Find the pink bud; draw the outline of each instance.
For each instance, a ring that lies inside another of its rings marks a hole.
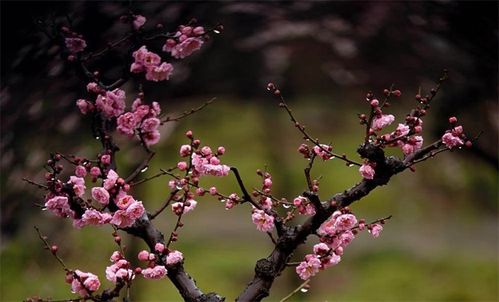
[[[371,106],[374,107],[375,107],[379,106],[379,101],[377,99],[373,99],[370,103]]]
[[[200,26],[196,27],[193,30],[193,34],[196,35],[203,35],[205,32],[204,28]]]
[[[148,261],[149,259],[149,252],[145,251],[147,250],[143,250],[138,253],[138,259],[141,261]]]
[[[215,187],[211,187],[209,190],[209,194],[212,195],[216,195],[217,193],[217,188]]]
[[[457,123],[457,118],[454,116],[453,116],[449,118],[449,123],[453,124],[456,123]]]
[[[181,171],[185,171],[187,169],[188,165],[186,162],[182,161],[183,162],[179,162],[177,165],[177,166]]]
[[[164,253],[162,252],[166,249],[165,248],[164,244],[163,244],[159,242],[157,243],[156,243],[155,247],[155,251],[159,253]]]
[[[223,146],[219,146],[217,150],[217,154],[219,155],[223,155],[225,152],[225,148]]]

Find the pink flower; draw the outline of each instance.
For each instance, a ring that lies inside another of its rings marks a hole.
[[[91,111],[93,109],[93,105],[85,100],[83,99],[78,99],[76,102],[76,104],[82,114],[84,114],[84,115]]]
[[[73,190],[76,196],[80,197],[84,195],[85,191],[86,188],[84,179],[80,177],[72,176],[70,176],[70,180],[69,182],[73,184]]]
[[[83,227],[87,225],[101,225],[106,223],[110,221],[111,217],[110,214],[106,213],[102,213],[98,211],[95,209],[87,209],[82,216],[82,218],[78,220],[74,220],[73,222],[73,226],[78,229]]]
[[[138,105],[135,109],[134,111],[135,119],[137,122],[141,122],[144,118],[144,117],[148,116],[150,112],[150,108],[149,105]]]
[[[105,188],[101,187],[95,187],[91,189],[92,194],[92,198],[99,202],[99,203],[103,205],[107,205],[109,202],[110,195],[108,191]]]
[[[195,35],[203,35],[205,33],[205,29],[201,26],[198,26],[194,28],[192,32]]]
[[[270,210],[271,209],[273,204],[271,198],[267,197],[264,197],[260,202],[261,207],[262,205],[262,209],[266,210]]]
[[[336,265],[341,261],[341,257],[338,255],[334,253],[333,252],[330,256],[322,258],[321,259],[322,268],[324,269],[329,267],[332,266]]]
[[[370,180],[374,178],[375,172],[374,168],[369,164],[363,164],[359,169],[359,171],[364,179],[366,179]]]
[[[165,249],[165,248],[164,244],[163,244],[159,242],[155,244],[155,248],[154,248],[156,252],[161,253],[163,253]]]
[[[407,143],[403,144],[402,146],[402,150],[405,155],[408,155],[413,153],[421,148],[423,144],[423,138],[420,136],[415,136],[408,139]]]
[[[212,195],[216,195],[217,193],[217,188],[215,187],[210,187],[209,190],[209,194]]]
[[[315,154],[322,158],[324,160],[328,160],[332,158],[332,155],[328,152],[331,152],[332,148],[331,146],[324,144],[320,144],[320,146],[314,146],[313,150]]]
[[[263,210],[254,209],[252,215],[252,220],[253,222],[256,226],[259,231],[266,232],[270,232],[274,227],[274,217],[265,213]]]
[[[119,260],[123,259],[123,257],[119,251],[114,251],[110,258],[110,261],[114,263],[115,262],[119,261]]]
[[[183,254],[179,251],[175,250],[168,253],[166,261],[167,265],[174,265],[182,261],[183,259]]]
[[[407,136],[405,135],[409,134],[410,129],[409,126],[402,124],[399,123],[397,128],[396,129],[395,133],[394,133],[396,137]]]
[[[91,168],[90,171],[90,175],[94,177],[98,177],[101,173],[100,169],[99,167],[95,167],[95,166]]]
[[[177,215],[185,214],[191,211],[196,207],[197,203],[198,202],[192,199],[190,199],[185,202],[186,203],[180,202],[173,203],[172,205],[171,205],[173,213],[174,213]]]
[[[169,79],[172,74],[174,69],[172,64],[164,62],[161,65],[157,66],[153,66],[147,67],[146,72],[145,78],[148,80],[158,82],[158,81],[169,80]]]
[[[159,131],[154,131],[152,132],[147,132],[142,134],[142,137],[144,141],[147,146],[153,145],[159,142],[160,138],[160,134]]]
[[[134,15],[133,26],[135,30],[137,30],[141,28],[145,23],[147,19],[144,16],[140,15]]]
[[[117,173],[113,170],[111,168],[108,173],[106,178],[103,183],[103,187],[107,190],[108,190],[112,189],[115,185],[116,182],[119,177]],[[102,162],[102,158],[106,155],[104,155],[100,158]]]
[[[341,215],[335,220],[334,227],[337,230],[348,230],[352,228],[357,224],[357,220],[355,216],[352,214],[344,214],[342,215]]]
[[[179,154],[180,152],[180,156],[185,157],[189,156],[191,152],[191,146],[189,145],[182,145],[180,148]]]
[[[349,231],[345,231],[340,235],[341,247],[345,247],[351,243],[355,237],[353,233],[354,232]]]
[[[94,82],[89,82],[91,83],[88,83],[86,87],[88,92],[98,93],[102,90],[101,89],[98,84]]]
[[[141,218],[145,211],[145,209],[141,201],[135,201],[128,206],[126,210],[127,215],[133,219],[134,220]]]
[[[137,121],[135,120],[135,116],[132,112],[128,112],[124,114],[119,116],[117,120],[117,130],[121,133],[129,136],[133,136],[135,127],[136,127]]]
[[[447,132],[441,137],[442,141],[447,147],[451,149],[455,147],[460,146],[464,144],[463,140],[457,136],[454,136],[453,133],[449,132]]]
[[[149,259],[149,254],[151,254],[147,251],[145,250],[143,250],[138,253],[138,260],[143,261],[148,261]]]
[[[392,115],[382,115],[379,117],[375,117],[372,122],[372,126],[373,130],[377,131],[380,130],[389,125],[395,120],[395,117]]]
[[[305,261],[303,261],[296,267],[296,271],[299,276],[302,280],[307,280],[311,277],[318,273],[320,268],[321,268],[321,262],[319,258],[315,255],[311,254],[309,254],[305,256]]]
[[[141,128],[143,132],[152,132],[157,130],[160,125],[161,121],[157,118],[148,118],[144,120],[141,125]]]
[[[45,206],[46,208],[58,216],[63,217],[74,217],[75,214],[73,210],[70,209],[70,207],[68,199],[66,196],[55,196],[46,201]]]
[[[147,268],[142,270],[142,275],[147,279],[160,279],[166,276],[167,272],[166,268],[163,266],[158,265],[152,268]]]
[[[86,47],[87,46],[86,41],[80,38],[65,38],[65,45],[69,52],[73,54],[75,54],[83,51]]]
[[[83,297],[90,295],[89,291],[92,292],[97,291],[100,286],[100,282],[97,276],[91,273],[83,272],[79,270],[75,270],[75,274],[79,277],[77,278],[73,278],[71,284],[71,291]]]
[[[106,267],[105,274],[106,272],[106,279],[114,283],[116,283],[120,280],[129,280],[133,279],[133,272],[130,268],[129,270],[130,264],[126,259],[121,259],[116,262],[110,266]]]
[[[190,55],[195,51],[199,50],[204,42],[202,39],[195,37],[189,37],[178,44],[171,48],[171,54],[174,58],[181,59],[182,59]]]
[[[132,226],[135,221],[135,218],[131,217],[129,213],[127,213],[128,208],[127,210],[117,210],[114,214],[110,222],[120,228],[124,228]]]
[[[131,205],[136,202],[134,198],[130,195],[126,195],[126,194],[115,198],[118,200],[114,202],[118,207],[120,209],[124,210],[126,209]]]
[[[85,177],[87,173],[86,168],[80,165],[79,165],[77,166],[76,166],[75,170],[75,174],[77,177],[81,177],[81,178]]]
[[[313,248],[314,254],[319,255],[319,256],[328,254],[331,249],[324,243],[319,243],[313,246]]]
[[[300,214],[305,215],[315,215],[316,211],[315,212],[315,207],[311,204],[310,204],[306,198],[302,196],[299,196],[293,200],[293,203],[297,208]]]
[[[115,89],[111,91],[106,91],[106,99],[110,101],[110,103],[113,109],[113,116],[117,116],[121,115],[124,111],[125,107],[125,98],[126,98],[124,90],[122,90],[118,88]]]
[[[375,224],[368,230],[370,234],[371,233],[374,238],[380,237],[379,236],[383,228],[381,224]]]

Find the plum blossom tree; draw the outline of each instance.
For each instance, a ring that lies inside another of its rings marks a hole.
[[[349,157],[312,136],[291,110],[277,85],[269,82],[267,89],[287,114],[293,125],[304,137],[297,150],[306,159],[303,192],[300,196],[278,197],[271,192],[274,180],[270,171],[256,170],[261,180],[261,187],[248,191],[237,169],[237,163],[228,165],[221,160],[226,151],[223,146],[212,148],[206,145],[190,130],[185,133],[186,143],[179,147],[179,160],[175,166],[163,169],[143,179],[140,172],[148,167],[155,154],[153,147],[162,139],[158,128],[167,123],[178,121],[204,108],[211,101],[175,117],[165,113],[158,102],[149,100],[141,86],[137,96],[131,97],[120,87],[132,77],[142,81],[163,82],[175,75],[173,60],[184,59],[199,50],[210,35],[223,31],[221,24],[209,29],[193,20],[171,32],[162,27],[147,29],[147,17],[130,13],[119,20],[130,25],[129,32],[103,49],[93,50],[84,37],[65,25],[47,33],[62,47],[61,57],[79,71],[88,94],[76,101],[76,107],[90,122],[93,136],[101,142],[102,150],[95,156],[52,153],[46,163],[45,183],[28,182],[46,191],[42,208],[70,222],[76,229],[97,226],[110,228],[117,248],[109,257],[110,264],[100,272],[86,272],[68,267],[58,253],[59,248],[36,228],[42,242],[64,269],[71,292],[79,297],[66,300],[110,301],[128,291],[136,278],[155,279],[169,278],[184,301],[224,301],[222,294],[202,291],[184,268],[183,253],[173,247],[179,239],[184,216],[196,209],[196,197],[208,195],[223,202],[227,210],[237,206],[248,207],[248,219],[253,222],[257,231],[266,233],[275,246],[268,257],[256,261],[254,276],[242,290],[236,301],[260,301],[268,295],[276,278],[287,268],[292,267],[303,282],[298,289],[306,288],[311,278],[323,270],[339,264],[347,247],[361,231],[366,231],[377,239],[390,216],[367,221],[354,215],[348,205],[363,198],[376,188],[388,184],[391,177],[445,151],[472,146],[472,139],[466,136],[456,117],[449,117],[449,128],[438,141],[425,145],[422,135],[423,120],[447,75],[446,70],[428,94],[415,95],[417,105],[398,124],[394,131],[385,130],[397,119],[387,111],[391,101],[401,96],[401,91],[392,86],[378,96],[369,91],[364,98],[370,112],[357,115],[366,132],[357,151],[360,160]],[[330,197],[319,196],[320,182],[311,174],[316,160],[339,160],[350,166],[358,167],[360,181],[347,190]],[[123,76],[110,83],[105,83],[100,74],[88,67],[92,60],[128,45],[128,60],[123,63]],[[162,206],[153,212],[146,201],[140,200],[133,193],[134,187],[158,177],[169,177],[168,185],[170,192]],[[114,138],[118,135],[140,142],[147,157],[128,175],[122,174],[116,154],[121,151]],[[241,192],[222,193],[214,186],[200,186],[200,179],[210,176],[225,177],[234,175]],[[122,237],[125,233],[142,239],[149,249],[138,252],[139,266],[126,257]],[[168,210],[175,217],[173,230],[167,235],[154,224]],[[317,236],[320,242],[312,246],[303,258],[293,263],[293,253],[312,236]],[[402,157],[385,154],[391,148],[401,148]],[[113,285],[103,290],[102,275]],[[299,215],[307,218],[302,224],[296,222]],[[30,298],[31,301],[50,301],[42,298]],[[162,41],[158,52],[155,41]],[[281,301],[288,300],[295,291]]]

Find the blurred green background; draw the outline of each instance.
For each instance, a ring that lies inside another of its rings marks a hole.
[[[336,151],[353,157],[364,133],[355,116],[368,110],[362,98],[369,89],[378,94],[393,83],[404,93],[389,109],[400,120],[415,105],[414,96],[420,88],[429,89],[444,67],[451,73],[424,124],[425,143],[438,139],[446,128],[448,115],[456,115],[470,134],[485,132],[471,150],[447,152],[393,178],[388,186],[379,188],[351,207],[355,214],[370,221],[393,214],[379,239],[362,233],[346,250],[342,262],[313,278],[309,292],[296,294],[290,301],[498,301],[498,297],[497,100],[497,4],[492,2],[354,2],[296,2],[270,3],[256,2],[132,3],[131,9],[148,17],[147,29],[160,22],[172,29],[195,16],[201,24],[224,24],[225,32],[209,41],[201,52],[184,61],[175,63],[176,73],[169,83],[144,86],[147,99],[160,101],[164,112],[175,114],[197,106],[214,96],[217,101],[184,121],[163,126],[161,143],[153,147],[157,154],[145,177],[178,162],[178,147],[186,142],[183,133],[189,129],[206,145],[226,147],[223,163],[238,167],[248,188],[261,186],[255,170],[267,168],[273,175],[274,195],[291,199],[305,190],[303,170],[307,163],[296,150],[302,138],[264,87],[269,80],[278,83],[296,115],[313,135],[331,143]],[[41,181],[45,159],[51,151],[94,156],[101,146],[90,135],[88,121],[81,117],[74,105],[76,99],[85,96],[85,86],[62,61],[47,39],[36,29],[37,19],[60,24],[72,20],[74,28],[88,39],[90,49],[97,49],[125,31],[114,22],[131,7],[119,2],[2,2],[1,173],[1,215],[2,221],[0,301],[19,301],[34,295],[64,300],[72,296],[58,263],[43,247],[32,226],[37,226],[57,245],[67,266],[98,274],[104,286],[110,286],[103,273],[115,248],[109,227],[75,230],[70,223],[41,211],[34,205],[43,201],[43,193],[19,180],[23,177]],[[268,255],[273,247],[267,236],[255,230],[246,204],[227,211],[221,203],[211,198],[201,198],[195,211],[186,215],[179,242],[173,246],[184,253],[186,269],[204,292],[215,291],[233,301],[252,277],[255,261]],[[317,162],[312,174],[321,178],[320,196],[325,199],[361,180],[357,168],[349,168],[339,161]],[[146,281],[138,277],[130,293],[133,301],[180,301],[177,291],[168,281]],[[166,176],[136,187],[132,193],[151,211],[159,207],[169,192]],[[126,175],[145,156],[137,144],[120,139],[119,172]],[[278,301],[302,283],[291,268],[278,278],[267,301]],[[128,55],[118,53],[95,64],[110,79],[121,71],[110,68]],[[224,193],[239,192],[233,177],[207,178],[201,184],[215,184]],[[175,216],[165,212],[155,222],[166,235],[174,228]],[[130,259],[135,259],[136,252],[147,247],[139,240],[123,235]],[[297,261],[310,251],[317,238],[311,238],[293,257]],[[139,84],[134,79],[126,84],[129,106]],[[398,150],[388,151],[400,156]]]

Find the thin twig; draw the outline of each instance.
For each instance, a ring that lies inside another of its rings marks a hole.
[[[278,302],[284,302],[286,301],[299,291],[306,286],[307,286],[310,281],[310,279],[308,279],[300,285],[298,287],[285,297]]]
[[[132,181],[147,167],[154,156],[155,154],[155,152],[150,152],[147,158],[142,161],[139,165],[125,180],[126,183],[128,183]]]
[[[192,108],[191,110],[183,112],[182,114],[176,117],[168,117],[160,122],[164,123],[171,122],[175,122],[180,120],[193,114],[203,109],[210,104],[216,100],[215,96],[214,98],[211,99],[207,101],[198,107],[196,108]]]
[[[22,180],[32,185],[36,186],[41,189],[48,190],[48,187],[44,185],[37,183],[31,180],[24,177],[23,176]]]
[[[150,220],[152,220],[162,212],[170,203],[173,199],[173,198],[179,191],[180,190],[176,189],[175,190],[171,192],[169,197],[164,203],[161,208],[158,209],[154,214],[150,215]]]

